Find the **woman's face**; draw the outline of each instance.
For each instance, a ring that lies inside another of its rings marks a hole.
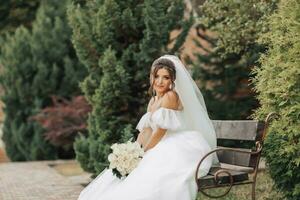
[[[170,86],[172,83],[171,77],[167,69],[162,68],[160,69],[159,69],[154,77],[154,82],[153,87],[157,94],[158,93],[164,93],[170,90]]]

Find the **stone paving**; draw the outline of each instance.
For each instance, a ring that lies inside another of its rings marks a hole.
[[[50,166],[54,166],[68,162],[76,162],[74,161],[66,161],[56,160],[58,161],[26,162],[16,162],[0,163],[0,200],[76,200],[80,192],[83,188],[82,184],[87,184],[90,180],[90,175],[86,173],[78,174],[74,176],[64,176],[52,167]]]

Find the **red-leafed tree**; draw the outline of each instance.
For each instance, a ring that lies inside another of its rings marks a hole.
[[[79,132],[83,134],[87,133],[87,120],[88,114],[91,110],[91,107],[83,96],[76,96],[71,100],[67,100],[63,98],[55,96],[52,96],[53,105],[45,108],[38,114],[30,118],[34,120],[40,123],[42,127],[46,129],[45,135],[45,139],[54,145],[62,148],[68,152],[73,152],[73,143],[76,136]]]

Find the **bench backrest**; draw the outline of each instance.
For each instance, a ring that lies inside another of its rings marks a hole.
[[[217,136],[218,144],[220,140],[248,141],[252,141],[254,145],[258,141],[262,141],[265,124],[264,122],[252,120],[236,120],[232,121],[228,120],[212,120]],[[217,154],[220,162],[228,164],[249,167],[256,167],[257,159],[259,159],[260,155],[252,155],[243,153],[228,151],[217,152]],[[246,149],[235,145],[235,149],[242,149],[251,152],[251,149]]]

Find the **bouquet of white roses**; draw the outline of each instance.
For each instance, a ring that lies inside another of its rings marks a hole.
[[[139,162],[142,158],[144,154],[144,151],[138,142],[134,142],[128,141],[127,143],[123,143],[119,144],[116,143],[111,146],[112,151],[113,152],[108,155],[108,160],[110,163],[109,167],[115,175],[119,178],[121,178],[125,177],[137,166]]]

